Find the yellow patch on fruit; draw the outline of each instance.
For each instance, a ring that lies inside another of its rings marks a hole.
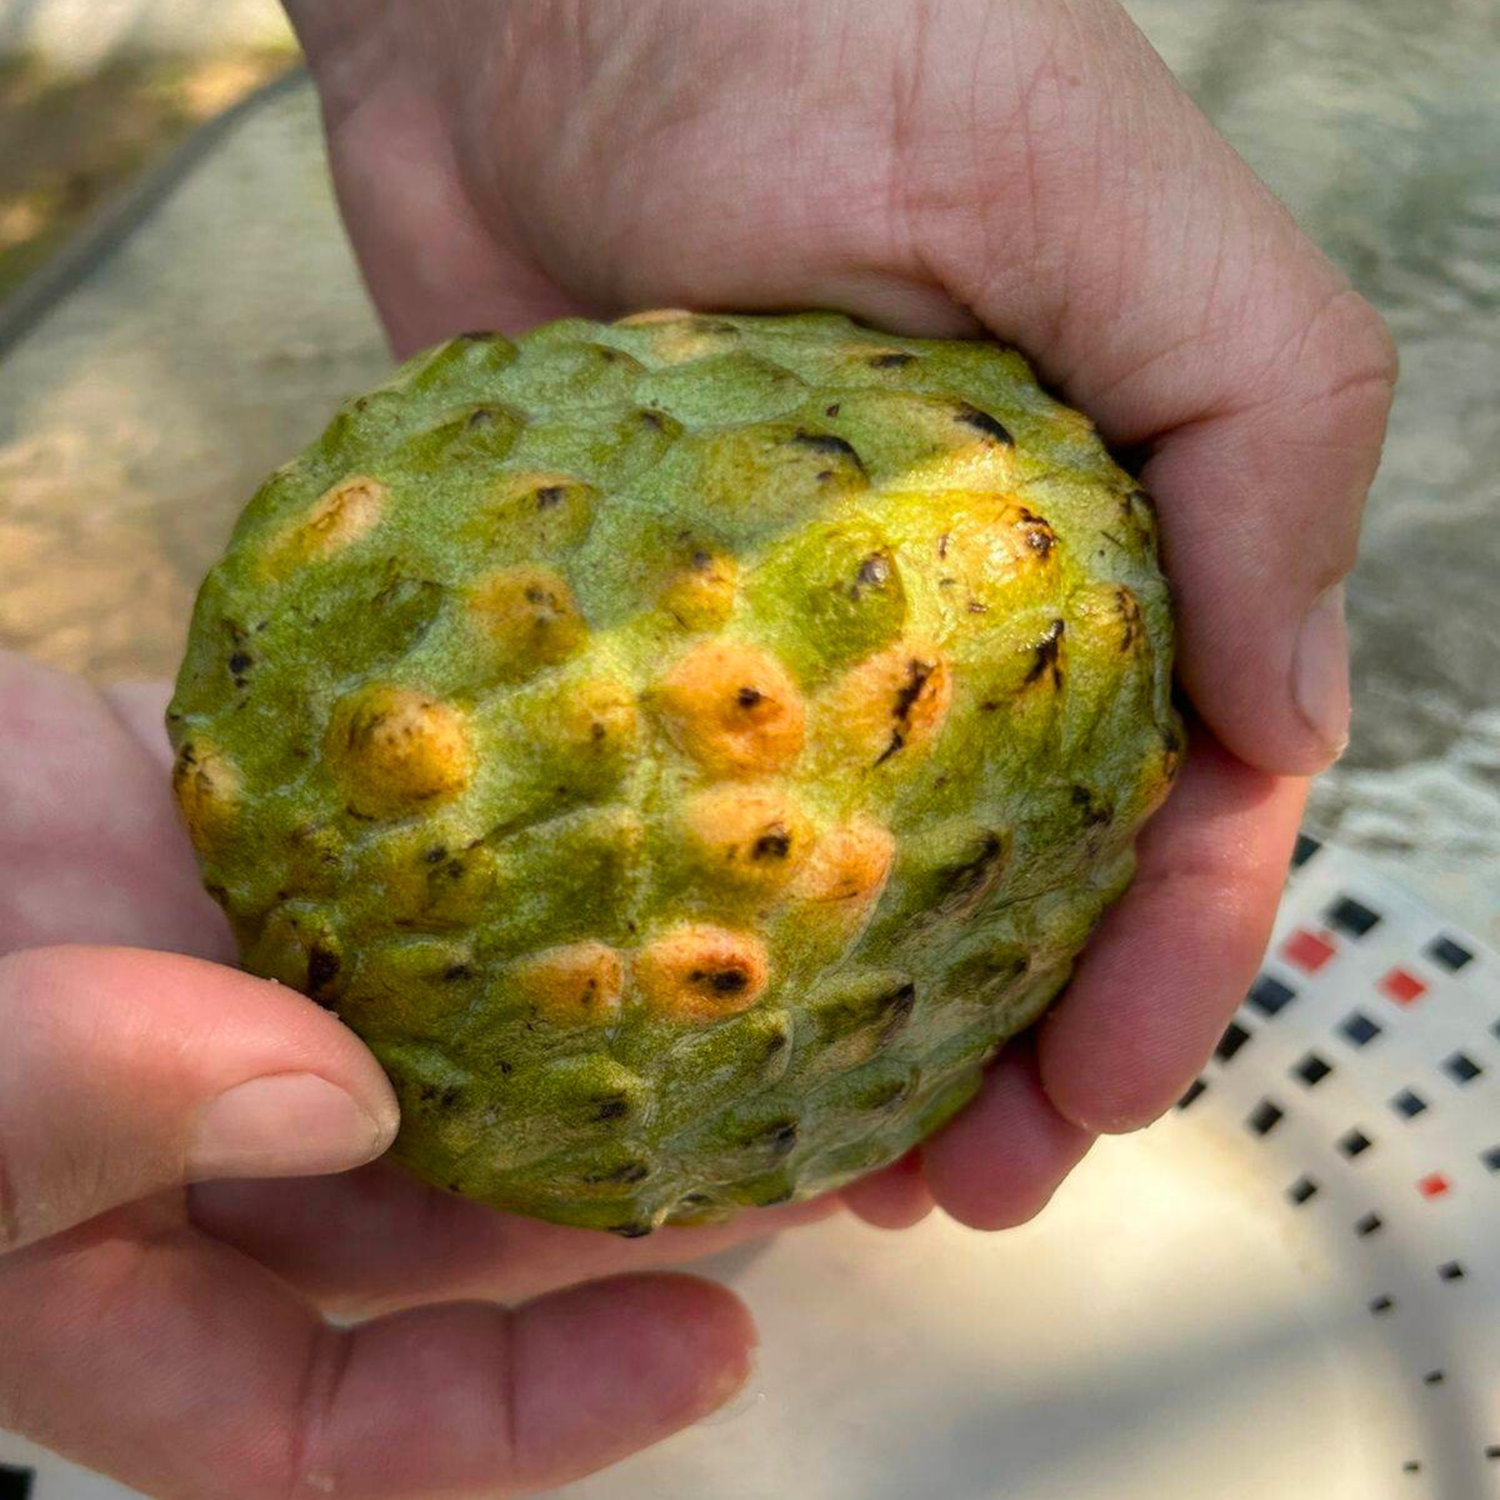
[[[676,664],[657,685],[651,698],[674,743],[712,775],[747,778],[786,769],[798,758],[804,742],[805,712],[801,696],[788,673],[774,658],[754,647],[714,640],[694,648]]]
[[[614,326],[625,328],[654,327],[690,321],[697,315],[685,308],[656,308],[644,310],[624,316],[616,320]]]
[[[807,856],[812,843],[812,827],[791,798],[779,788],[731,783],[714,786],[694,795],[685,806],[684,818],[691,857],[710,878],[763,892],[777,890],[789,880]]]
[[[984,628],[986,614],[1000,619],[1014,608],[1025,592],[1032,598],[1049,597],[1060,576],[1061,548],[1053,528],[1037,511],[1010,495],[985,493],[955,495],[958,504],[942,518],[939,532],[923,544],[935,579],[937,599],[945,618],[946,638]],[[931,503],[920,495],[907,502],[915,513]]]
[[[614,326],[627,329],[644,329],[650,333],[650,355],[660,363],[671,364],[696,359],[723,348],[737,339],[738,331],[728,322],[682,309],[655,309],[629,315],[616,321]]]
[[[519,681],[547,667],[562,663],[583,648],[589,632],[567,583],[552,569],[518,565],[492,574],[476,586],[471,596],[471,608],[477,624],[491,647],[498,677],[505,681]]]
[[[229,760],[207,740],[193,739],[183,743],[174,763],[172,785],[193,845],[200,855],[209,858],[231,829],[240,798],[239,777]]]
[[[764,943],[752,935],[711,925],[685,924],[672,929],[642,950],[635,959],[634,977],[646,1006],[670,1018],[712,1022],[749,1008],[765,990],[769,975]]]
[[[280,578],[304,563],[321,561],[338,554],[372,531],[384,516],[390,497],[386,486],[374,478],[357,474],[343,479],[320,495],[306,515],[299,518],[269,547],[264,566],[269,576]]]
[[[946,717],[952,698],[952,672],[944,653],[917,643],[903,642],[858,662],[830,691],[823,706],[829,740],[842,754],[873,768],[898,759],[908,761],[935,741]]]
[[[326,734],[325,755],[349,808],[357,814],[378,818],[402,816],[453,797],[467,786],[472,772],[472,755],[461,716],[453,706],[412,688],[376,684],[348,695],[336,706]]]
[[[895,845],[891,832],[871,820],[862,819],[826,832],[819,840],[794,882],[793,893],[804,901],[863,912],[871,908],[885,887],[893,864]]]
[[[596,1024],[610,1020],[618,1013],[624,986],[624,964],[618,952],[601,942],[585,941],[540,952],[514,967],[507,980],[516,997],[525,1001],[548,1020],[565,1024]]]

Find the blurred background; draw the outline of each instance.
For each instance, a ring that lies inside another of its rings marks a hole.
[[[1500,960],[1471,935],[1500,943],[1500,11],[1495,0],[1126,0],[1129,9],[1192,95],[1392,324],[1404,373],[1350,591],[1356,718],[1348,756],[1315,785],[1308,830],[1328,842],[1292,883],[1263,974],[1183,1108],[1145,1134],[1102,1143],[1044,1217],[1014,1234],[985,1239],[938,1219],[895,1239],[840,1220],[779,1242],[758,1261],[717,1268],[752,1300],[766,1334],[759,1375],[726,1418],[568,1492],[582,1500],[643,1500],[663,1494],[882,1500],[929,1492],[939,1464],[953,1496],[1107,1500],[1496,1500],[1500,1495],[1500,1360],[1495,1349],[1499,1222]],[[380,379],[391,362],[346,246],[329,189],[313,93],[274,0],[0,0],[0,644],[100,680],[168,675],[176,668],[194,588],[261,476],[314,437],[339,399]],[[0,1483],[40,1465],[34,1500],[123,1500],[124,1492],[0,1434]]]

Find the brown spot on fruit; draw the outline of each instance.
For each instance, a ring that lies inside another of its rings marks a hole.
[[[1047,520],[1029,507],[1015,502],[1004,494],[964,495],[962,510],[952,516],[947,529],[937,537],[937,550],[944,563],[944,574],[938,581],[940,588],[954,591],[944,598],[945,607],[974,614],[1007,612],[1018,588],[1025,587],[1039,593],[1054,586],[1062,554],[1057,535]],[[969,630],[971,626],[950,617],[949,629]],[[983,606],[978,611],[968,607],[972,604]]]
[[[690,857],[708,876],[762,892],[778,889],[789,880],[806,857],[812,841],[810,825],[792,800],[778,788],[730,783],[708,788],[689,799],[683,814]]]
[[[961,403],[954,414],[959,424],[981,435],[984,439],[1005,446],[1014,446],[1014,438],[1001,422],[991,415],[971,405]]]
[[[952,672],[942,652],[903,642],[870,657],[855,666],[834,688],[829,700],[831,734],[872,766],[883,764],[904,751],[923,748],[933,741],[944,722],[952,697]]]
[[[720,527],[731,527],[742,540],[757,534],[784,536],[817,514],[830,514],[840,501],[869,490],[870,479],[860,456],[845,438],[796,421],[778,420],[719,427],[693,434],[684,444],[681,461],[690,464],[693,513]]]
[[[858,453],[847,440],[836,435],[800,428],[792,433],[791,442],[801,448],[821,456],[837,459],[860,468]]]
[[[518,681],[570,658],[584,646],[589,632],[566,582],[554,570],[530,566],[518,566],[501,570],[478,584],[470,601],[477,624],[491,644],[498,676],[505,681]]]
[[[1041,639],[1033,649],[1033,661],[1024,679],[1025,684],[1029,685],[1049,679],[1054,690],[1061,689],[1063,678],[1063,665],[1062,656],[1066,625],[1062,619],[1055,619],[1049,626]]]
[[[173,788],[195,850],[209,859],[231,829],[240,798],[239,778],[232,765],[216,747],[202,739],[189,739],[182,744],[175,761],[172,780]]]
[[[877,900],[889,876],[894,857],[895,841],[886,829],[870,820],[859,820],[822,834],[799,872],[793,888],[796,895],[807,902],[853,909],[863,913]]]
[[[1183,737],[1175,726],[1169,725],[1162,732],[1163,760],[1164,773],[1169,781],[1175,778],[1180,768],[1184,749]]]
[[[527,471],[502,475],[490,488],[483,503],[463,526],[463,533],[496,562],[529,560],[566,554],[583,542],[593,524],[598,498],[595,488],[571,474],[559,471]]]
[[[762,995],[768,982],[768,962],[763,944],[755,936],[710,925],[685,924],[670,930],[638,953],[633,970],[643,999],[651,1009],[678,1020],[713,1021],[749,1008]]]
[[[596,941],[585,941],[541,952],[519,963],[507,978],[516,995],[549,1020],[561,1024],[595,1024],[612,1020],[618,1012],[624,987],[624,965],[617,951]]]
[[[1005,520],[1014,529],[1021,546],[1045,560],[1051,553],[1057,542],[1056,535],[1049,523],[1025,506],[1015,506],[1010,508]]]
[[[877,369],[892,369],[901,368],[913,363],[917,356],[909,352],[889,350],[877,352],[869,356],[866,362],[871,367]]]
[[[307,983],[309,991],[316,997],[317,993],[333,983],[341,970],[341,960],[337,953],[326,947],[315,944],[309,950],[307,960]]]
[[[1007,870],[1010,852],[1008,839],[993,830],[979,835],[973,847],[958,860],[935,870],[933,893],[938,908],[943,914],[968,916],[985,904],[998,888]]]
[[[380,481],[360,474],[343,479],[320,495],[308,512],[294,520],[268,547],[264,569],[271,577],[282,577],[304,563],[324,560],[346,549],[371,531],[379,522],[389,502],[389,491]]]
[[[1126,516],[1134,525],[1140,533],[1148,537],[1154,535],[1157,527],[1157,509],[1155,501],[1145,489],[1135,488],[1122,497],[1122,508]]]
[[[1088,827],[1106,825],[1112,821],[1113,814],[1107,799],[1099,798],[1090,788],[1076,783],[1070,790],[1070,800],[1073,806],[1079,810],[1082,821]]]
[[[634,1184],[645,1180],[650,1174],[650,1168],[645,1162],[631,1161],[615,1167],[581,1173],[580,1181],[590,1185],[613,1184]]]
[[[713,775],[743,778],[770,773],[791,766],[802,750],[806,717],[800,695],[789,675],[773,657],[751,646],[713,640],[695,648],[680,660],[655,688],[651,699],[676,745]]]
[[[399,817],[453,797],[467,786],[472,770],[472,755],[460,713],[451,705],[412,688],[376,684],[348,695],[335,707],[326,736],[324,754],[351,811],[366,817]]]
[[[1119,648],[1123,653],[1132,650],[1143,635],[1142,613],[1139,602],[1131,590],[1122,585],[1115,588],[1114,599],[1119,622]]]

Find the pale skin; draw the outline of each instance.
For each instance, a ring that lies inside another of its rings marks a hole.
[[[1209,126],[1111,0],[591,0],[454,0],[440,7],[362,0],[295,0],[291,7],[324,97],[335,176],[353,243],[398,353],[472,327],[516,331],[547,317],[661,305],[743,309],[830,305],[908,333],[991,334],[1015,343],[1136,462],[1159,503],[1166,560],[1182,609],[1180,677],[1197,719],[1182,782],[1143,840],[1139,880],[1096,935],[1070,991],[1034,1038],[1004,1054],[977,1103],[918,1153],[842,1196],[869,1223],[897,1229],[938,1208],[968,1225],[999,1229],[1035,1215],[1100,1132],[1136,1129],[1163,1112],[1195,1073],[1256,969],[1311,774],[1336,756],[1348,732],[1347,667],[1337,585],[1350,567],[1395,373],[1383,327]],[[514,1220],[428,1190],[373,1159],[395,1130],[395,1102],[371,1056],[331,1017],[300,997],[236,973],[218,911],[203,897],[166,788],[160,689],[100,692],[15,658],[0,667],[0,1037],[0,1421],[164,1498],[525,1494],[611,1462],[712,1410],[742,1383],[756,1335],[741,1304],[705,1280],[648,1271],[838,1207],[825,1202],[630,1242]],[[210,1114],[226,1088],[264,1077],[274,1082]],[[330,1328],[319,1310],[379,1315],[350,1331]]]

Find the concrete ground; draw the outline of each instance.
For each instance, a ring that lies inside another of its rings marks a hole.
[[[0,363],[0,613],[0,641],[95,677],[161,675],[173,671],[193,590],[258,478],[315,434],[337,397],[379,377],[388,359],[337,221],[328,186],[312,90],[302,83],[257,108],[68,294]]]
[[[17,290],[148,166],[202,123],[213,119],[296,60],[296,43],[275,0],[221,0],[217,5],[176,0],[100,0],[85,6],[73,0],[0,0],[0,303]]]

